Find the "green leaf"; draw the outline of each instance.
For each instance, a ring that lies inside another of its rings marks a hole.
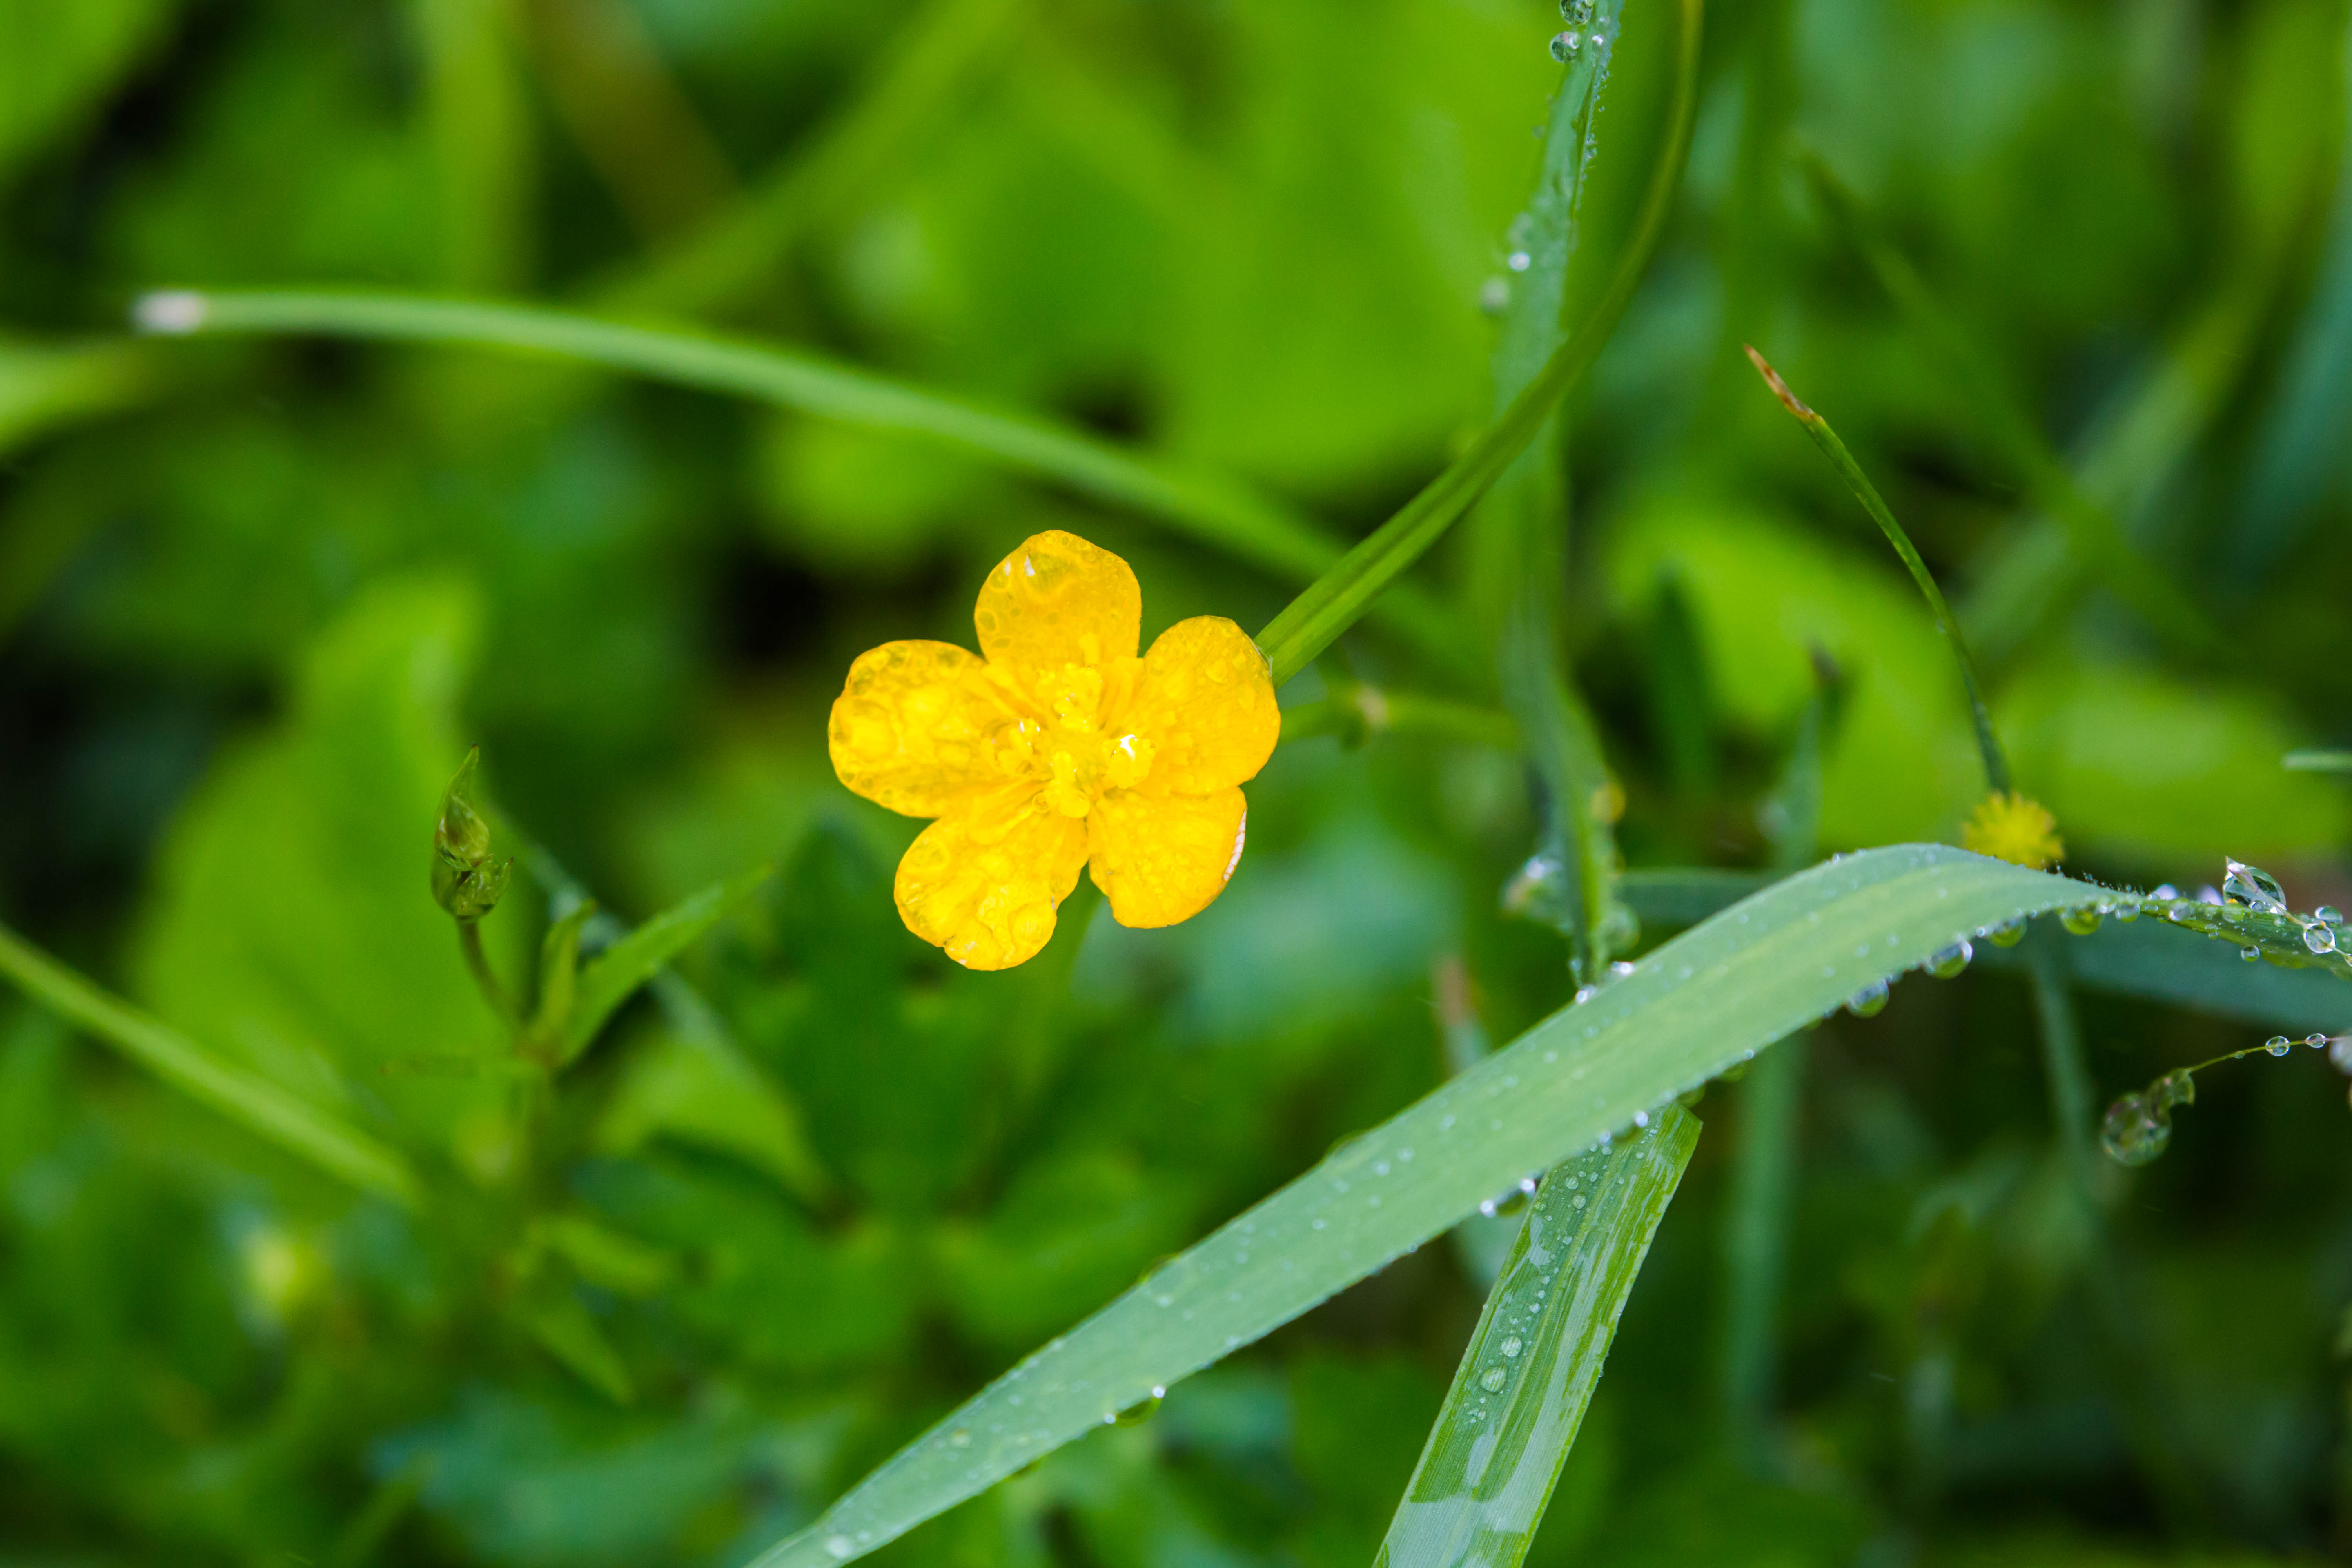
[[[1135,510],[1277,576],[1300,580],[1333,568],[1341,548],[1318,529],[1234,482],[1139,454],[1029,416],[939,394],[808,353],[683,331],[653,329],[562,311],[489,301],[358,292],[203,292],[173,290],[144,295],[135,309],[140,329],[156,333],[315,334],[479,346],[581,360],[707,391],[747,396],[873,429],[920,434],[1109,503]],[[1408,600],[1397,609],[1397,623],[1433,651],[1449,655],[1457,644],[1444,614],[1426,601]]]
[[[1564,1163],[1547,1176],[1482,1314],[1376,1562],[1405,1568],[1514,1568],[1525,1558],[1600,1376],[1616,1325],[1654,1236],[1697,1142],[1699,1123],[1677,1106],[1668,1105],[1640,1136]]]
[[[852,1489],[809,1528],[758,1559],[759,1568],[837,1563],[870,1551],[1296,1316],[1452,1226],[1486,1200],[1584,1150],[1834,1007],[1866,984],[1909,971],[1967,933],[2098,897],[2099,889],[1937,846],[1902,846],[1850,856],[1789,879],[1658,949],[1589,1002],[1564,1009],[1245,1213],[1007,1373]]]
[[[772,875],[772,867],[761,866],[730,880],[704,889],[629,932],[602,952],[580,972],[575,995],[561,1037],[560,1058],[566,1063],[578,1058],[607,1019],[635,990],[654,978],[677,953],[698,940]]]
[[[634,1384],[624,1362],[574,1289],[565,1282],[550,1279],[530,1293],[515,1309],[521,1323],[546,1352],[582,1380],[616,1404],[626,1405],[634,1402]]]
[[[578,957],[583,929],[597,913],[593,900],[581,902],[550,926],[543,939],[539,975],[540,995],[531,1031],[537,1041],[551,1041],[562,1037],[574,1012],[580,975]]]
[[[813,1202],[822,1200],[833,1184],[809,1146],[798,1109],[746,1059],[730,1039],[716,1029],[679,1026],[674,1019],[672,1028],[634,1053],[596,1130],[596,1147],[610,1152],[632,1152],[657,1135],[727,1153],[774,1177],[789,1190]]]
[[[342,1179],[413,1205],[419,1196],[418,1182],[403,1156],[337,1118],[260,1077],[221,1061],[163,1023],[111,995],[0,927],[0,970],[39,1003],[131,1057],[163,1079],[279,1146]]]

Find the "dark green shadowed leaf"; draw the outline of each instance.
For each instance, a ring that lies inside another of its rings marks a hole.
[[[1667,1105],[1638,1136],[1567,1162],[1548,1174],[1487,1301],[1376,1563],[1399,1568],[1515,1568],[1526,1556],[1601,1374],[1614,1331],[1643,1258],[1698,1140],[1699,1123],[1677,1106]]]
[[[1265,1333],[1449,1227],[1488,1198],[1581,1151],[1836,1006],[1869,984],[1906,973],[1969,933],[2097,896],[2090,886],[1937,846],[1906,846],[1855,854],[1791,878],[1657,950],[1590,1001],[1563,1010],[1227,1225],[968,1402],[842,1498],[815,1524],[757,1559],[761,1568],[835,1563],[864,1554]]]

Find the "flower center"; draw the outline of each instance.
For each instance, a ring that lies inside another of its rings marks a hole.
[[[1040,679],[1034,694],[1039,709],[1052,717],[1041,725],[1026,720],[1016,727],[1013,739],[1020,759],[1015,765],[1042,763],[1046,778],[1041,796],[1050,809],[1066,816],[1083,818],[1106,789],[1136,787],[1150,772],[1154,752],[1150,742],[1118,722],[1132,683],[1138,660],[1129,659],[1109,670],[1073,663]]]

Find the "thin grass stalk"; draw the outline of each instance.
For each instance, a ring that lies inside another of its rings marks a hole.
[[[692,331],[666,330],[530,305],[370,291],[163,291],[143,295],[132,310],[139,330],[156,334],[317,335],[495,349],[583,362],[700,390],[747,397],[865,427],[925,437],[995,463],[1147,516],[1280,578],[1313,579],[1343,560],[1341,545],[1307,522],[1236,483],[1137,453],[1034,416],[940,394],[815,354]],[[1458,664],[1464,647],[1448,614],[1424,597],[1408,595],[1384,607],[1390,621],[1433,657]]]
[[[1963,635],[1934,578],[1884,499],[1826,420],[1795,395],[1776,371],[1753,346],[1746,346],[1747,354],[1773,394],[1821,448],[1897,552],[1931,610],[1937,627],[1955,660],[1969,700],[1983,768],[1990,790],[2004,793],[2011,788],[2009,770],[1990,721],[1975,667]]]

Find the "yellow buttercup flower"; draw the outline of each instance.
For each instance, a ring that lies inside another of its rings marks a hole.
[[[2038,803],[2016,792],[1995,792],[1980,802],[1961,829],[1961,847],[2038,871],[2062,859],[2065,851],[2053,815]]]
[[[1266,658],[1233,621],[1202,616],[1170,626],[1139,658],[1140,586],[1122,558],[1058,530],[1032,536],[989,574],[974,613],[982,658],[951,643],[900,640],[873,649],[855,661],[828,722],[829,752],[839,778],[854,792],[903,815],[938,818],[908,848],[896,874],[895,900],[908,929],[967,967],[994,971],[1022,963],[1044,948],[1083,865],[1109,900],[1115,919],[1130,927],[1169,926],[1199,912],[1221,892],[1244,847],[1246,804],[1239,785],[1261,770],[1279,738],[1280,720]]]

